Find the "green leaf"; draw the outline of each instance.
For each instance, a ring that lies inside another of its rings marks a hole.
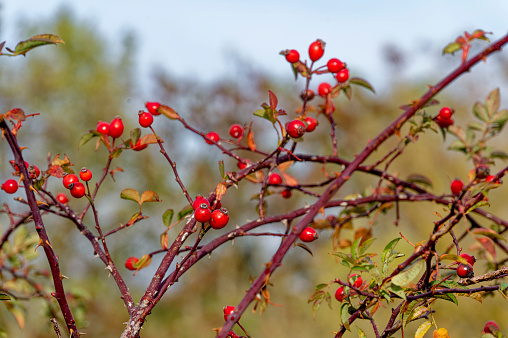
[[[357,326],[358,337],[361,338],[365,338],[367,337],[365,333],[358,327]]]
[[[468,124],[468,129],[474,130],[482,132],[485,130],[485,125],[479,122],[477,122],[476,121]]]
[[[508,287],[508,283],[504,282],[500,284],[500,291],[503,291],[507,289]]]
[[[136,144],[139,139],[141,135],[141,131],[140,128],[134,128],[136,129],[132,129],[130,133],[130,136],[133,144]],[[131,144],[129,143],[125,146],[129,146]]]
[[[99,133],[95,131],[94,131],[92,132],[91,132],[82,136],[80,140],[78,145],[78,149],[89,141],[95,137],[99,136]]]
[[[382,260],[383,264],[382,271],[383,274],[386,273],[388,266],[395,257],[394,253],[394,249],[401,237],[397,238],[396,238],[388,243],[385,247],[382,254]]]
[[[423,338],[427,332],[432,326],[432,322],[428,321],[425,321],[420,325],[415,333],[415,338]]]
[[[455,42],[451,42],[453,43],[449,43],[443,50],[443,55],[448,53],[449,54],[454,54],[456,51],[461,49],[461,45]]]
[[[478,208],[485,206],[490,206],[490,204],[486,201],[480,201],[472,206],[468,209],[466,210],[465,214],[469,213],[469,212],[473,211]]]
[[[9,300],[12,298],[8,295],[3,293],[0,293],[0,300]]]
[[[376,238],[370,238],[366,240],[365,240],[363,244],[360,246],[359,250],[359,254],[362,255],[371,245],[375,239]]]
[[[410,284],[420,273],[424,268],[425,267],[425,263],[423,260],[419,260],[408,268],[407,268],[395,276],[391,279],[392,283],[399,286],[406,286]]]
[[[437,294],[433,296],[433,297],[441,299],[447,300],[456,304],[457,306],[458,304],[458,303],[457,299],[455,295],[451,293],[447,293],[445,294]]]
[[[359,245],[362,237],[358,237],[352,244],[351,247],[351,255],[353,260],[356,261],[358,259],[357,254]]]
[[[16,55],[25,55],[29,51],[37,47],[50,44],[55,44],[60,43],[65,44],[65,42],[57,36],[52,34],[43,34],[34,36],[27,40],[19,42],[16,46],[14,53]]]
[[[505,160],[508,159],[508,154],[503,151],[498,151],[500,150],[491,152],[489,157],[492,158],[497,158]]]
[[[224,161],[222,160],[218,162],[219,166],[219,170],[220,172],[221,178],[225,179],[226,178],[225,174],[224,165]]]
[[[348,311],[349,307],[349,304],[345,303],[343,304],[342,305],[340,311],[341,317],[341,321],[345,328],[349,331],[350,331],[350,328],[348,320],[349,316],[350,316]]]
[[[465,153],[467,153],[467,148],[464,143],[460,140],[455,140],[449,145],[448,149],[451,150],[459,151]]]
[[[115,149],[110,155],[110,158],[115,158],[119,157],[123,150],[123,148],[119,148]]]
[[[274,112],[270,107],[266,106],[261,109],[256,110],[253,114],[257,116],[261,117],[268,120],[272,123],[276,123],[276,119],[274,115]]]
[[[172,209],[167,209],[162,216],[163,224],[168,228],[171,223],[172,219],[174,215],[174,210]]]
[[[129,189],[124,189],[121,193],[121,198],[124,199],[135,201],[135,202],[140,203],[141,196],[140,196],[139,192],[134,189],[128,188]]]
[[[375,93],[375,91],[370,83],[364,79],[355,77],[356,78],[352,78],[349,80],[349,84],[353,84],[358,85],[367,89]]]
[[[140,202],[139,200],[140,205],[146,202],[160,202],[160,200],[158,196],[155,192],[151,191],[146,191],[141,195]]]
[[[192,206],[188,205],[178,212],[177,216],[177,220],[179,221],[185,217],[185,216],[190,215],[193,211],[193,210]]]
[[[399,286],[392,283],[393,284],[390,284],[389,290],[403,299],[406,300],[406,295],[403,289]]]
[[[335,252],[332,254],[341,258],[345,261],[353,265],[357,262],[356,261],[352,259],[349,255],[339,252]]]
[[[490,119],[488,119],[488,115],[486,111],[485,107],[482,103],[478,102],[476,102],[473,107],[473,114],[479,119],[484,122],[486,122]]]
[[[487,110],[488,116],[491,117],[497,112],[500,106],[500,93],[499,88],[495,88],[491,93],[490,92],[485,102],[485,107]]]

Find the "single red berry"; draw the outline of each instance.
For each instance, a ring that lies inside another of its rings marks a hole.
[[[489,321],[486,323],[482,332],[484,334],[491,333],[489,334],[496,335],[499,331],[499,326],[496,321],[492,321]]]
[[[153,122],[153,115],[150,113],[142,111],[141,110],[138,114],[139,122],[140,126],[144,128],[147,128],[151,126]]]
[[[12,179],[8,179],[1,185],[1,189],[5,191],[6,193],[10,194],[14,194],[18,189],[18,184],[16,180]]]
[[[332,91],[332,86],[329,84],[325,82],[322,82],[318,87],[318,94],[323,97],[324,97]]]
[[[289,135],[294,138],[299,138],[303,136],[305,132],[306,128],[306,127],[305,123],[300,120],[294,120],[290,122],[286,125],[286,130]]]
[[[205,223],[209,221],[211,217],[211,212],[209,206],[209,204],[203,203],[197,208],[196,209],[194,215],[195,219],[200,222]]]
[[[91,170],[85,167],[83,167],[80,171],[79,176],[80,174],[80,178],[84,181],[90,181],[92,177],[92,173]]]
[[[460,263],[457,268],[456,271],[458,276],[462,278],[470,278],[474,276],[474,274],[472,266],[470,264],[466,264]]]
[[[436,123],[443,129],[445,129],[454,124],[454,123],[453,119],[446,119],[440,118],[439,114],[436,119]]]
[[[136,270],[136,267],[134,265],[138,262],[138,258],[133,256],[128,258],[125,263],[125,267],[129,270]]]
[[[32,179],[36,179],[40,174],[40,169],[35,165],[29,165],[25,160],[24,162],[29,174],[29,177]]]
[[[79,182],[74,182],[69,185],[70,192],[72,196],[76,198],[80,198],[84,196],[86,192],[86,189],[83,183]]]
[[[310,101],[315,97],[315,94],[313,90],[309,89],[307,91],[303,90],[300,94],[300,98],[305,101],[305,100]]]
[[[107,136],[109,135],[109,123],[103,121],[99,121],[97,125],[96,129],[98,132]]]
[[[120,117],[115,117],[110,124],[109,129],[109,135],[114,138],[119,138],[122,134],[124,130],[124,126],[123,122]]]
[[[229,132],[230,136],[234,138],[239,138],[243,136],[243,128],[241,125],[237,124],[232,124],[229,130]]]
[[[343,83],[347,81],[349,78],[349,71],[347,68],[343,68],[343,69],[339,71],[336,75],[336,78],[339,83]]]
[[[62,192],[60,194],[59,192],[56,196],[57,201],[63,204],[66,204],[68,202],[68,198],[66,194]]]
[[[321,40],[319,39],[310,44],[309,49],[309,55],[310,59],[314,62],[318,60],[323,56],[324,52],[325,43]]]
[[[244,169],[245,168],[250,164],[251,164],[251,161],[249,159],[245,159],[241,161],[239,161],[238,160],[237,165],[240,170]]]
[[[462,253],[461,255],[460,253],[460,257],[464,258],[468,263],[468,265],[469,263],[472,267],[476,261],[476,259],[475,257],[470,255],[466,253]]]
[[[280,175],[276,173],[271,173],[268,179],[268,183],[271,185],[278,185],[282,184],[283,181],[281,176]]]
[[[327,67],[330,73],[336,73],[340,71],[345,68],[345,66],[343,62],[336,58],[331,58],[327,63]]]
[[[291,49],[293,50],[289,50],[285,56],[286,60],[291,63],[295,63],[299,61],[300,57],[299,53],[297,50]]]
[[[495,175],[488,175],[485,179],[487,182],[492,183],[499,184],[500,182],[500,180],[498,180],[494,181]]]
[[[479,165],[475,170],[476,178],[480,179],[484,179],[488,177],[490,173],[490,168],[485,165]]]
[[[458,195],[462,190],[464,186],[463,182],[460,179],[456,179],[452,181],[450,186],[452,194],[454,195]]]
[[[233,306],[225,306],[223,309],[224,316],[224,320],[227,321],[230,315],[235,311],[235,307]]]
[[[210,220],[210,224],[212,228],[216,229],[220,229],[226,226],[229,220],[229,216],[227,210],[224,208],[220,208],[222,209],[217,209],[212,212]]]
[[[454,111],[452,110],[448,107],[444,107],[440,109],[438,117],[439,116],[441,119],[446,120],[451,119],[451,117]]]
[[[70,187],[69,187],[71,183],[79,182],[79,179],[77,175],[73,174],[65,174],[63,178],[63,184],[65,188],[70,189]]]
[[[342,286],[338,288],[335,293],[335,297],[337,301],[342,302],[345,298],[346,297],[345,292],[343,287]]]
[[[283,198],[288,199],[292,196],[292,191],[290,189],[286,189],[282,191],[281,194]]]
[[[318,121],[313,117],[308,116],[308,117],[305,118],[305,123],[307,124],[306,131],[306,132],[310,132],[314,131],[318,124]]]
[[[196,209],[201,206],[200,205],[204,203],[208,205],[208,207],[210,207],[210,203],[209,202],[206,198],[201,195],[197,195],[192,204],[193,210],[197,210]]]
[[[310,227],[306,227],[299,236],[300,240],[301,240],[304,242],[311,242],[315,240],[319,237],[318,234],[314,228]]]
[[[149,113],[155,116],[162,114],[158,111],[159,106],[160,108],[160,103],[156,102],[146,102],[145,105]]]
[[[218,133],[216,132],[208,132],[210,133],[206,134],[207,139],[206,138],[206,143],[211,144],[213,144],[213,142],[211,141],[219,142],[220,137]],[[210,139],[209,141],[208,139]]]
[[[363,282],[363,281],[362,277],[358,274],[354,274],[349,277],[350,278],[350,282],[352,282],[352,286],[356,288],[360,288],[362,286]]]

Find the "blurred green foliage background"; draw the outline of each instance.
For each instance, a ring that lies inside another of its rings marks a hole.
[[[127,131],[137,127],[137,112],[144,108],[139,102],[157,100],[174,108],[192,125],[205,132],[215,130],[225,137],[232,123],[248,124],[252,120],[257,147],[267,150],[276,145],[277,138],[269,123],[251,115],[268,97],[269,88],[279,97],[279,105],[292,117],[300,103],[299,94],[304,82],[293,80],[289,66],[287,78],[276,78],[250,65],[249,60],[232,58],[230,73],[205,83],[189,78],[180,78],[157,66],[153,67],[148,88],[142,87],[135,77],[137,36],[127,33],[114,48],[92,24],[65,8],[46,21],[28,24],[19,30],[20,40],[44,31],[59,35],[67,44],[34,50],[25,58],[3,58],[0,70],[0,105],[3,112],[19,106],[27,113],[41,113],[24,123],[18,137],[20,145],[29,147],[23,153],[26,159],[44,169],[50,155],[67,154],[77,170],[86,165],[98,178],[107,160],[107,152],[102,148],[95,152],[93,141],[78,150],[78,139],[101,120],[110,121],[117,114],[124,119]],[[214,337],[213,329],[223,325],[222,306],[238,304],[250,284],[248,278],[257,276],[278,246],[279,238],[248,237],[237,239],[198,264],[171,289],[149,317],[142,331],[142,337]],[[178,210],[186,205],[170,167],[154,145],[141,152],[125,152],[112,164],[125,170],[115,176],[116,182],[108,178],[97,199],[100,220],[105,232],[125,222],[138,209],[134,203],[120,199],[120,191],[126,188],[156,191],[162,203],[144,206],[143,212],[150,218],[109,238],[109,245],[135,299],[139,299],[160,259],[155,255],[152,265],[134,276],[122,266],[127,256],[138,256],[159,249],[159,234],[165,230],[160,217],[167,208]],[[330,255],[332,230],[320,232],[320,239],[310,245],[313,256],[298,248],[291,251],[272,278],[269,290],[273,301],[282,307],[270,306],[264,314],[246,312],[240,321],[254,337],[328,337],[339,328],[339,304],[333,300],[333,310],[324,305],[314,318],[307,302],[316,284],[347,276],[348,271]],[[94,259],[92,247],[71,223],[49,215],[45,220],[53,246],[60,258],[63,273],[71,278],[63,284],[82,302],[77,313],[80,328],[90,337],[119,337],[128,317],[114,282],[98,259]],[[375,94],[356,88],[351,102],[342,96],[335,100],[340,155],[349,160],[402,111],[398,107],[417,98],[432,84],[458,64],[460,59],[431,59],[437,70],[427,78],[409,80],[403,76],[403,69],[412,60],[392,45],[386,48],[386,65],[393,75]],[[206,145],[203,139],[184,130],[179,123],[158,116],[154,124],[191,195],[208,194],[220,179],[217,162],[223,158],[217,148]],[[457,177],[467,181],[467,173],[474,167],[462,155],[445,150],[451,139],[429,132],[410,145],[392,167],[403,178],[415,173],[426,175],[433,183],[432,191],[437,194],[447,194],[450,181]],[[471,106],[477,100],[483,100],[492,89],[501,86],[502,98],[506,93],[508,56],[500,54],[477,66],[471,73],[462,77],[436,99],[456,110],[454,117],[458,125],[471,121]],[[447,328],[451,337],[479,336],[486,320],[496,319],[505,333],[506,300],[499,295],[486,298],[482,304],[460,296],[460,307],[445,301],[437,301],[433,307],[438,326]],[[371,222],[367,220],[355,222],[355,227],[370,226],[377,240],[371,250],[378,252],[400,232],[413,243],[424,240],[443,208],[433,204],[401,204],[399,227],[394,226],[394,209]],[[26,329],[20,331],[11,315],[0,306],[0,325],[13,337],[55,337],[40,301],[28,301],[23,303],[27,313]],[[230,189],[223,202],[231,214],[230,227],[256,218],[255,201],[248,201],[258,187],[244,181],[237,189]],[[322,117],[317,131],[307,136],[298,151],[325,154],[330,151],[328,122]],[[274,214],[312,203],[313,199],[294,193],[290,200],[284,200],[277,194],[268,197],[268,214]],[[376,178],[356,173],[336,198],[363,191],[377,183]],[[288,171],[303,183],[322,179],[321,165],[297,164]],[[504,202],[507,189],[503,186],[489,194],[492,212],[501,217],[508,217]],[[0,169],[2,180],[9,178],[11,153],[6,142],[2,142]],[[383,329],[390,312],[390,307],[380,310],[379,330]],[[56,193],[64,190],[59,180],[51,179],[47,188]],[[86,200],[70,200],[70,206],[80,211]],[[413,248],[402,240],[397,249],[407,254]],[[398,141],[392,140],[377,153],[380,157]],[[0,193],[0,202],[15,205],[10,196]],[[225,158],[227,170],[236,171],[236,162]],[[354,322],[367,332],[372,332],[369,323]],[[10,222],[3,214],[0,223],[3,232]],[[414,322],[406,330],[407,337],[420,325]],[[352,70],[352,76],[370,77],[359,70]],[[496,145],[506,151],[505,135]],[[476,273],[482,273],[485,260],[480,259]],[[439,107],[431,107],[427,112],[437,114]],[[474,242],[466,240],[462,245],[467,249]],[[269,227],[282,232],[282,224]],[[353,233],[344,231],[343,235],[352,239]],[[170,232],[170,240],[178,233],[175,229]],[[85,218],[89,228],[93,224],[91,218]],[[341,170],[327,165],[329,172]],[[317,88],[319,77],[310,87]],[[7,45],[12,47],[16,41],[8,41]],[[46,265],[42,256],[37,262]],[[493,170],[504,165],[499,162]]]

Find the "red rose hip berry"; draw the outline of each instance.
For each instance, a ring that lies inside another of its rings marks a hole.
[[[224,320],[227,321],[230,315],[235,311],[235,307],[233,306],[225,306],[223,309],[224,316]]]
[[[307,90],[302,90],[302,92],[300,94],[300,98],[305,101],[305,100],[309,101],[313,99],[315,96],[315,94],[313,90],[309,89]]]
[[[156,102],[146,102],[145,105],[149,113],[155,116],[162,114],[158,111],[159,106],[160,108],[160,103]]]
[[[134,265],[138,262],[138,258],[136,257],[130,257],[126,260],[125,265],[125,267],[129,270],[136,270],[136,267]]]
[[[297,50],[291,49],[293,50],[289,50],[285,56],[286,60],[290,63],[295,63],[299,61],[300,57],[299,53]]]
[[[293,138],[298,138],[302,137],[305,133],[306,127],[305,123],[299,120],[293,120],[287,124],[286,130],[289,135]]]
[[[332,86],[329,84],[325,82],[322,82],[318,87],[318,94],[323,97],[324,97],[332,91]]]
[[[206,139],[206,143],[209,144],[213,144],[213,141],[217,142],[219,141],[220,137],[218,133],[216,132],[210,132],[205,136],[209,139]]]
[[[342,302],[345,298],[346,295],[345,294],[344,288],[342,286],[338,288],[335,293],[335,297],[337,301]]]
[[[350,282],[352,282],[352,284],[351,285],[356,288],[360,288],[362,286],[363,282],[363,281],[362,277],[358,274],[354,274],[350,276]]]
[[[14,194],[18,189],[18,184],[16,180],[12,179],[8,179],[1,185],[1,189],[5,191],[6,193],[10,194]]]
[[[115,117],[110,124],[109,129],[109,135],[114,138],[119,138],[122,134],[124,130],[124,125],[122,119],[119,117]]]
[[[325,42],[319,39],[310,44],[309,49],[309,58],[314,62],[318,60],[323,56],[324,52]]]
[[[210,220],[210,224],[212,228],[216,229],[220,229],[226,226],[229,220],[229,216],[227,210],[224,208],[220,208],[222,209],[217,209],[212,212]]]
[[[193,202],[192,206],[194,211],[204,203],[210,207],[210,204],[208,200],[202,196],[201,195],[197,195]]]
[[[286,189],[282,191],[281,194],[283,198],[288,199],[292,196],[292,191],[290,189]]]
[[[99,121],[96,128],[96,131],[104,135],[108,136],[109,134],[109,127],[110,127],[109,123],[103,121]]]
[[[349,70],[346,68],[345,68],[341,70],[336,74],[336,78],[339,83],[343,83],[346,82],[349,78]]]
[[[72,196],[76,198],[80,198],[84,196],[86,192],[86,189],[83,183],[79,182],[74,182],[69,185],[70,192]]]
[[[208,204],[204,203],[202,203],[199,207],[195,209],[195,211],[194,216],[196,220],[200,222],[205,223],[209,221],[211,217],[211,212]]]
[[[444,107],[442,108],[441,108],[438,115],[440,119],[447,120],[451,119],[451,117],[454,111],[448,107]]]
[[[278,185],[282,184],[282,178],[279,174],[275,173],[270,174],[270,175],[268,179],[268,183],[271,185]]]
[[[311,242],[315,240],[319,237],[315,229],[311,227],[306,227],[299,236],[300,240],[301,240],[304,242]]]
[[[456,180],[452,181],[450,187],[452,194],[457,195],[462,191],[464,185],[462,181],[459,179],[454,179]]]
[[[79,182],[79,179],[77,175],[73,174],[65,174],[63,178],[63,184],[65,188],[70,189],[70,184],[72,183]]]
[[[460,253],[460,257],[464,258],[468,263],[469,264],[472,266],[474,266],[475,262],[476,262],[476,258],[475,257],[470,255],[466,253],[462,253],[461,255]]]
[[[153,122],[153,115],[150,113],[142,111],[141,110],[138,114],[139,122],[140,126],[144,128],[147,128],[151,126]]]
[[[56,196],[57,201],[63,204],[66,204],[68,202],[68,198],[66,194],[64,193],[58,193]]]
[[[229,130],[230,137],[237,138],[237,139],[243,136],[243,128],[241,125],[237,124],[232,124]]]
[[[330,73],[336,73],[338,72],[345,68],[345,65],[340,60],[336,58],[331,58],[327,63],[327,67]]]
[[[458,276],[462,278],[470,278],[474,276],[474,274],[472,266],[470,264],[466,264],[460,263],[458,266],[456,271]]]
[[[489,334],[496,335],[499,331],[499,325],[494,321],[488,321],[485,325],[482,332],[484,334],[491,333]]]
[[[92,176],[92,174],[91,170],[85,167],[83,167],[80,171],[80,173],[79,174],[81,179],[86,182],[91,180]]]
[[[308,117],[305,118],[305,123],[307,124],[306,131],[306,132],[310,132],[314,131],[318,124],[318,121],[313,117],[308,116]]]

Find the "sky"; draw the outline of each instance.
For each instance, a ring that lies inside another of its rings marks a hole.
[[[443,47],[465,31],[471,31],[477,28],[492,32],[491,40],[496,40],[507,31],[508,1],[504,0],[448,0],[409,1],[375,0],[345,1],[341,0],[314,2],[294,0],[290,1],[231,1],[217,0],[173,1],[151,0],[140,1],[118,0],[98,1],[52,0],[1,1],[1,15],[2,41],[7,40],[7,46],[13,47],[16,42],[27,38],[17,35],[16,26],[17,20],[48,20],[64,3],[72,9],[78,18],[92,22],[111,42],[129,30],[134,33],[138,42],[138,72],[145,81],[157,64],[177,76],[192,76],[199,80],[210,80],[225,74],[230,76],[231,55],[239,56],[259,68],[278,76],[293,77],[283,57],[278,54],[282,49],[297,49],[303,57],[307,57],[307,46],[318,37],[327,43],[324,62],[329,58],[336,57],[347,63],[353,76],[357,73],[381,85],[387,73],[381,51],[388,44],[396,45],[413,59],[407,71],[410,77],[425,73],[431,65],[426,60],[429,51],[439,55]]]

